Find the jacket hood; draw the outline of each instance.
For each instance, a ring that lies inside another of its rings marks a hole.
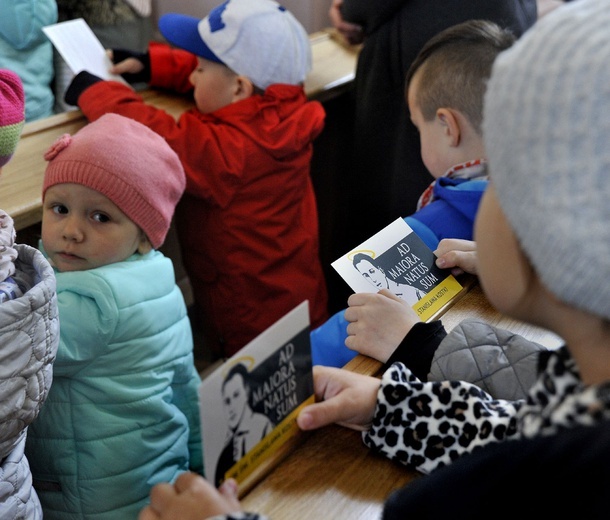
[[[298,153],[320,134],[324,126],[325,112],[321,104],[316,101],[308,101],[302,87],[282,84],[277,84],[268,87],[263,95],[254,95],[247,99],[227,106],[217,111],[212,114],[215,118],[225,120],[224,114],[230,111],[231,117],[225,122],[237,128],[244,134],[267,150],[274,158],[279,159]]]

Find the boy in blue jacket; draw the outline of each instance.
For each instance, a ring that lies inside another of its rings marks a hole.
[[[420,197],[417,211],[404,219],[431,249],[436,250],[440,241],[445,238],[472,240],[474,220],[480,200],[488,182],[482,133],[483,101],[486,86],[495,57],[514,43],[516,37],[509,31],[485,20],[471,20],[446,29],[435,36],[423,47],[408,71],[406,81],[406,98],[413,122],[420,134],[422,160],[435,179]],[[337,313],[311,333],[313,364],[341,367],[358,353],[344,346],[350,331],[350,308]],[[366,295],[372,300],[387,297],[378,293]]]

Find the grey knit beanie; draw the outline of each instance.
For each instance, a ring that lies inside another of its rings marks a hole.
[[[501,54],[495,62],[485,98],[483,131],[491,175],[501,206],[525,251],[545,286],[562,301],[610,320],[610,0],[578,0],[561,6],[540,20],[509,49]]]

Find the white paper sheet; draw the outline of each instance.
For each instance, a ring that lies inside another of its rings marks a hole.
[[[128,84],[121,76],[111,74],[108,69],[113,65],[102,45],[86,22],[81,18],[43,27],[43,31],[68,65],[75,75],[84,70],[106,80],[113,80]]]

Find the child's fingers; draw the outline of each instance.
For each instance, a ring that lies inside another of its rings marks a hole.
[[[150,495],[150,507],[152,510],[149,518],[155,518],[163,513],[168,504],[176,494],[175,487],[168,483],[156,484],[151,490]]]
[[[144,65],[136,58],[128,58],[114,65],[110,69],[111,73],[120,75],[123,74],[136,74],[140,72],[144,69]]]
[[[240,504],[238,498],[238,485],[236,480],[232,479],[227,479],[220,485],[219,490],[222,496],[226,499],[229,504],[237,510],[241,509],[240,508]]]

